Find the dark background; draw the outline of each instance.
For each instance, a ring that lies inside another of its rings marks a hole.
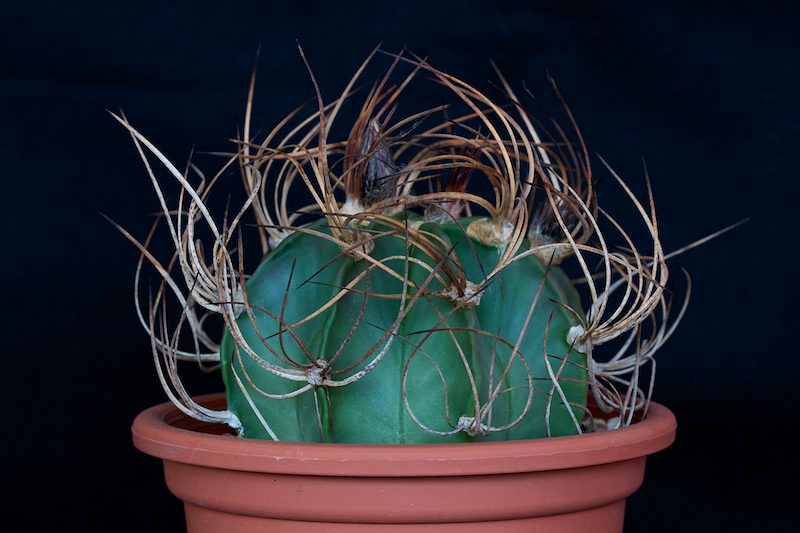
[[[138,411],[165,400],[152,367],[147,338],[135,318],[131,286],[138,253],[99,213],[104,213],[143,238],[158,204],[128,134],[104,111],[120,109],[181,168],[192,150],[227,150],[243,112],[251,68],[261,45],[256,96],[256,128],[267,129],[314,93],[294,40],[300,41],[329,102],[377,43],[395,53],[406,46],[436,66],[490,92],[493,59],[521,95],[523,82],[549,106],[559,109],[546,83],[543,66],[551,72],[577,120],[591,153],[599,153],[640,195],[645,192],[642,158],[651,176],[664,246],[670,251],[749,216],[751,222],[677,259],[693,275],[693,298],[684,322],[660,353],[655,399],[674,410],[680,423],[676,444],[649,459],[644,487],[628,501],[627,531],[774,531],[791,529],[797,476],[795,388],[798,374],[796,335],[798,292],[795,271],[798,144],[800,137],[798,14],[789,2],[430,2],[359,3],[261,2],[26,2],[0,3],[0,221],[2,225],[0,335],[3,407],[2,463],[4,522],[36,532],[73,525],[89,530],[181,531],[183,507],[165,490],[160,462],[132,448],[129,427]],[[612,199],[619,189],[594,155],[592,162],[603,193]],[[197,156],[196,161],[207,173],[218,169],[219,160]],[[421,95],[418,108],[439,105],[439,94]],[[197,392],[219,389],[212,376],[209,384],[192,386]]]

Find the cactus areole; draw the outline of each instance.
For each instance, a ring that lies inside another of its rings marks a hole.
[[[557,137],[549,135],[498,72],[504,105],[500,106],[478,90],[419,59],[398,55],[369,92],[345,141],[328,137],[369,58],[336,101],[326,104],[317,89],[316,110],[299,109],[261,139],[250,139],[252,83],[244,130],[226,166],[216,177],[193,183],[122,117],[116,117],[130,132],[145,161],[149,150],[182,186],[177,205],[168,206],[153,168],[148,165],[177,254],[163,263],[129,235],[164,280],[139,318],[151,335],[154,358],[163,386],[179,409],[200,420],[229,423],[242,437],[288,441],[393,444],[527,439],[574,434],[596,427],[585,406],[589,390],[606,411],[617,410],[623,426],[648,405],[641,369],[669,335],[663,289],[668,278],[652,206],[643,206],[624,188],[652,236],[647,257],[640,253],[619,225],[598,208],[586,147],[568,142],[563,129],[553,122]],[[182,385],[177,369],[185,360],[219,364],[227,395],[227,411],[213,411],[195,403]],[[233,169],[240,171],[247,196],[240,209],[215,218],[205,203],[219,177]],[[421,78],[432,79],[452,101],[397,119],[399,97]],[[596,360],[595,347],[626,334],[623,348],[606,361]],[[623,246],[611,252],[600,223],[603,218],[623,238]],[[225,326],[221,341],[204,330],[208,313],[221,316]],[[259,246],[263,258],[254,270],[245,270],[245,246]],[[166,302],[173,297],[181,304],[180,320],[169,322]],[[392,86],[388,80],[407,65],[412,70]],[[310,199],[307,205],[288,207],[300,192]],[[191,332],[190,348],[180,347],[181,330]],[[641,324],[657,324],[646,339]],[[572,260],[573,280],[561,267]],[[583,305],[575,286],[586,288]]]

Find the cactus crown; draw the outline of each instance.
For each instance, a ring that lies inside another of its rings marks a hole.
[[[649,233],[649,255],[641,254],[623,229],[599,206],[587,150],[573,122],[579,142],[575,145],[548,114],[552,134],[521,102],[496,67],[505,102],[500,105],[470,85],[409,54],[394,55],[388,71],[371,87],[345,142],[328,137],[346,102],[360,94],[355,85],[378,50],[370,55],[334,102],[324,102],[313,75],[316,109],[298,108],[262,139],[250,138],[255,72],[251,83],[243,131],[225,165],[212,179],[191,179],[177,168],[122,116],[113,115],[131,134],[154,185],[176,253],[169,262],[160,262],[144,244],[125,233],[142,250],[135,290],[140,321],[151,337],[152,352],[163,387],[177,407],[200,420],[228,423],[245,436],[289,440],[384,442],[529,438],[587,431],[586,388],[604,411],[618,410],[621,425],[631,424],[635,412],[646,412],[654,380],[641,377],[646,364],[654,376],[653,357],[683,315],[688,297],[668,327],[671,306],[663,291],[668,279],[652,198],[642,205],[613,171],[608,170],[628,195]],[[230,409],[218,413],[195,403],[183,386],[178,370],[180,360],[222,367]],[[219,177],[232,169],[240,171],[247,197],[240,209],[215,219],[206,202]],[[397,118],[400,96],[419,78],[429,78],[454,102]],[[168,205],[146,153],[150,152],[182,187],[176,205]],[[245,272],[243,234],[253,220],[264,260],[255,272]],[[139,273],[146,259],[163,279],[145,310],[139,303]],[[209,313],[223,317],[224,338],[214,339],[204,330]],[[612,250],[603,232],[608,225],[622,235],[626,251]],[[620,348],[604,359],[595,358],[596,347],[623,336]],[[180,304],[180,318],[171,325],[165,308],[169,296]],[[299,189],[310,204],[289,208]],[[571,282],[560,265],[568,260],[577,274]],[[589,304],[584,310],[574,286],[582,286]],[[188,348],[177,341],[188,328],[192,340]],[[206,247],[198,236],[202,225],[210,232]],[[411,70],[395,84],[391,81],[405,65]]]

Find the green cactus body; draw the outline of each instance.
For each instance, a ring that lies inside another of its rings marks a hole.
[[[538,258],[529,256],[508,266],[488,287],[478,306],[454,310],[454,303],[431,294],[411,301],[416,290],[408,286],[405,306],[411,306],[396,331],[396,337],[382,360],[364,377],[343,387],[318,387],[288,399],[267,398],[252,387],[270,394],[287,394],[307,384],[273,375],[241,350],[235,352],[233,336],[227,331],[221,344],[221,360],[229,407],[241,420],[243,437],[272,438],[254,411],[250,400],[278,440],[374,443],[458,442],[476,440],[462,430],[443,436],[426,432],[407,414],[410,408],[420,423],[437,432],[452,433],[462,416],[473,417],[498,385],[513,350],[480,331],[497,334],[511,344],[516,343],[545,271]],[[347,370],[332,377],[339,381],[363,369],[387,343],[381,341],[400,313],[406,250],[409,258],[408,279],[434,293],[444,288],[440,280],[427,278],[437,265],[413,243],[408,245],[402,233],[378,237],[370,256],[398,274],[393,276],[374,265],[365,277],[368,262],[342,255],[338,245],[317,235],[295,232],[270,253],[247,282],[246,293],[258,333],[245,312],[236,320],[246,342],[265,360],[289,369],[275,354],[308,368],[310,358],[330,360],[341,348],[342,352],[331,368]],[[548,276],[520,348],[535,379],[532,407],[522,421],[507,431],[492,432],[477,439],[504,440],[545,437],[544,414],[551,383],[545,368],[542,347],[545,326],[552,313],[548,342],[551,363],[556,373],[569,349],[565,339],[568,329],[576,323],[572,315],[554,302],[572,301],[574,289]],[[452,248],[468,279],[476,284],[497,264],[500,250],[472,241],[455,222],[439,225],[428,223],[419,228]],[[528,400],[528,374],[520,360],[513,363],[499,390],[511,389],[493,399],[491,420],[484,415],[481,422],[499,428],[519,418]],[[585,357],[573,350],[559,377],[570,403],[584,403],[586,395]],[[550,421],[552,435],[575,434],[575,425],[558,396],[554,396]],[[294,337],[285,330],[318,310],[360,275],[358,282],[330,307],[310,321],[293,328]],[[324,219],[310,226],[309,230],[330,233]],[[403,400],[403,374],[407,365],[405,388],[408,409]],[[386,227],[373,223],[371,231],[386,231]],[[280,316],[285,326],[279,335]],[[357,362],[371,350],[365,361]]]

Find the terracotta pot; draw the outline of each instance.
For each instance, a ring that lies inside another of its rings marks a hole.
[[[132,427],[134,445],[143,452],[163,459],[168,488],[185,503],[188,533],[217,531],[272,532],[459,531],[622,532],[625,501],[642,483],[647,455],[668,447],[675,439],[676,417],[666,407],[652,403],[647,419],[624,429],[569,437],[511,442],[423,445],[357,445],[292,443],[251,440],[225,435],[225,427],[194,421],[168,403],[147,409],[137,417]],[[219,409],[224,407],[224,394],[201,397],[201,403]]]

